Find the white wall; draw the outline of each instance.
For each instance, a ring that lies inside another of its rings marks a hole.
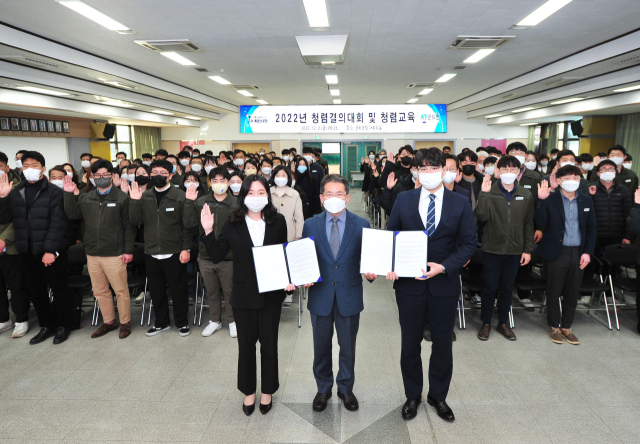
[[[5,153],[8,157],[10,166],[14,169],[15,165],[14,159],[16,152],[20,150],[31,150],[40,152],[45,157],[46,165],[48,168],[68,162],[67,142],[66,138],[38,137],[15,137],[5,136],[0,138],[0,151]]]

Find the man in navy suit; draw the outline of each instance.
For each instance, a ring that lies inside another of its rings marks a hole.
[[[321,183],[324,176],[324,170],[319,164],[315,162],[315,155],[312,147],[303,147],[303,156],[307,162],[309,171],[312,177],[317,183]]]
[[[570,331],[575,313],[584,271],[594,253],[597,235],[596,220],[593,201],[590,196],[577,192],[580,186],[581,172],[577,166],[567,165],[557,170],[556,179],[560,186],[561,190],[550,193],[550,189],[545,181],[538,185],[538,207],[535,218],[536,225],[544,228],[543,235],[535,254],[546,260],[547,277],[547,312],[548,324],[551,329],[551,342],[562,344],[564,338],[569,344],[579,345],[577,337]],[[564,297],[561,311],[559,299],[562,294]]]
[[[422,271],[425,278],[399,278],[393,271],[387,275],[387,279],[394,280],[402,337],[401,368],[407,401],[402,408],[402,417],[407,420],[415,417],[422,398],[423,380],[421,345],[425,320],[430,323],[432,347],[429,369],[429,392],[427,396],[428,403],[435,407],[438,415],[449,422],[455,420],[454,414],[445,401],[451,380],[453,365],[451,332],[453,328],[460,287],[459,271],[470,259],[477,249],[477,233],[472,209],[468,198],[448,190],[442,183],[446,162],[444,153],[436,148],[417,150],[414,158],[419,174],[420,188],[399,194],[391,213],[388,230],[395,231],[427,231],[428,238],[427,269]]]
[[[332,368],[332,343],[334,323],[340,348],[339,357],[339,370],[336,380],[338,388],[338,396],[343,402],[346,409],[353,411],[358,409],[358,401],[353,393],[356,338],[359,326],[360,313],[363,309],[363,295],[362,278],[360,274],[360,260],[363,228],[371,228],[368,221],[346,210],[346,205],[350,200],[348,180],[339,175],[334,174],[323,177],[320,188],[320,197],[325,211],[304,222],[302,238],[312,237],[315,243],[322,282],[305,285],[310,287],[307,306],[311,316],[314,345],[314,356],[313,371],[317,384],[318,392],[313,401],[313,410],[320,412],[326,408],[334,382]],[[364,275],[369,281],[373,281],[377,276],[371,272]]]

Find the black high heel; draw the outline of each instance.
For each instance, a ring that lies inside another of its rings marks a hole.
[[[265,405],[264,406],[261,402],[260,405],[260,412],[264,415],[268,413],[271,410],[272,406],[272,400],[269,404]]]
[[[246,405],[243,403],[242,409],[246,416],[250,416],[254,411],[255,409],[255,401],[254,404],[250,405]],[[262,410],[262,405],[261,408]]]

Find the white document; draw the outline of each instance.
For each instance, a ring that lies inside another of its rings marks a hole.
[[[314,240],[310,237],[296,241],[290,242],[286,245],[285,249],[288,266],[292,284],[298,286],[310,283],[315,283],[320,281],[320,273]]]
[[[282,243],[276,245],[272,245],[252,248],[255,267],[259,291],[261,293],[277,290],[282,290],[290,283],[288,275],[284,251]]]
[[[393,271],[393,259],[394,237],[393,232],[389,231],[363,228],[360,268],[360,273],[364,274],[369,272],[377,275],[386,276],[388,272]]]
[[[399,231],[395,238],[395,252],[394,271],[400,277],[423,277],[422,269],[427,271],[427,251],[428,237],[426,232],[420,231]]]

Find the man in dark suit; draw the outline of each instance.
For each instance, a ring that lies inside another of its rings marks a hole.
[[[393,207],[388,227],[392,231],[427,231],[429,245],[427,256],[428,270],[422,270],[426,278],[399,278],[393,271],[387,275],[387,279],[394,280],[402,337],[401,368],[407,400],[402,409],[403,419],[411,419],[415,417],[422,398],[423,380],[422,360],[420,355],[424,324],[427,318],[430,324],[432,340],[432,353],[430,358],[428,403],[435,407],[439,416],[448,421],[454,421],[454,414],[445,401],[451,380],[453,365],[451,332],[453,328],[458,298],[461,291],[459,271],[471,258],[477,247],[477,235],[473,212],[468,198],[446,189],[442,183],[446,163],[444,153],[436,148],[418,150],[414,157],[419,174],[420,188],[400,194]]]
[[[332,368],[332,343],[334,323],[340,348],[339,359],[339,370],[336,380],[338,395],[347,410],[353,411],[358,409],[358,401],[353,393],[356,338],[359,326],[360,313],[363,309],[363,297],[362,278],[360,274],[360,260],[363,228],[371,228],[368,221],[346,210],[346,205],[350,199],[348,181],[342,176],[334,174],[323,177],[320,188],[320,195],[325,211],[305,221],[302,238],[311,237],[315,242],[322,281],[314,284],[309,284],[308,309],[311,315],[314,344],[314,358],[313,369],[318,388],[318,392],[313,401],[313,410],[322,411],[326,408],[334,382]],[[371,272],[364,275],[369,281],[373,281],[377,276]]]
[[[324,175],[324,170],[319,164],[315,162],[315,157],[314,152],[312,147],[303,147],[303,157],[307,160],[309,171],[312,177],[316,182],[316,183],[320,184]]]
[[[539,186],[538,199],[538,207],[535,218],[536,225],[544,228],[543,236],[535,253],[546,261],[547,277],[547,312],[548,324],[551,328],[551,341],[561,344],[564,338],[571,344],[577,345],[579,341],[571,331],[571,327],[575,312],[584,269],[589,263],[594,252],[596,240],[596,218],[592,198],[577,192],[582,174],[577,166],[567,165],[557,170],[556,176],[561,188],[560,192],[551,193],[547,184],[543,181]],[[559,299],[562,294],[564,297],[561,311]]]

